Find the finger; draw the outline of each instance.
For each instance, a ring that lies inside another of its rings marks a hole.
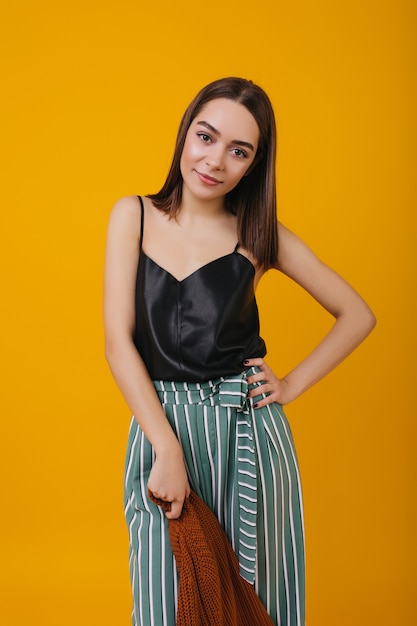
[[[260,367],[264,364],[264,362],[262,358],[254,358],[250,359],[247,359],[243,361],[243,365],[248,366],[246,367],[251,367],[255,366]]]
[[[247,379],[246,379],[248,384],[252,384],[263,381],[266,381],[267,377],[266,373],[262,371],[261,372],[257,372],[257,373],[247,377]]]
[[[166,512],[166,517],[169,519],[176,519],[180,517],[182,511],[183,505],[183,501],[174,501],[171,503],[171,507],[170,511]]]
[[[275,391],[279,391],[279,387],[274,382],[266,380],[261,381],[263,382],[258,382],[255,386],[248,390],[248,396],[252,398],[254,396],[259,396],[263,393]]]
[[[270,395],[256,402],[253,406],[254,409],[258,409],[273,403],[275,402],[279,403],[279,401],[275,394],[270,394]]]
[[[148,495],[151,500],[158,506],[162,508],[165,512],[170,511],[171,507],[171,502],[168,501],[159,497],[153,492],[148,488]]]
[[[276,391],[276,387],[273,384],[266,382],[263,384],[259,385],[252,389],[248,392],[248,397],[252,398],[266,393],[270,393]]]

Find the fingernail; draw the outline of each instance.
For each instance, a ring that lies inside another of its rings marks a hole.
[[[249,360],[244,360],[243,363],[245,365],[249,364]]]
[[[258,403],[255,403],[253,406],[253,408],[258,408]]]

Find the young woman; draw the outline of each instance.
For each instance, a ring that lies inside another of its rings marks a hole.
[[[276,134],[273,110],[265,92],[250,81],[228,77],[214,82],[202,89],[188,107],[181,122],[170,172],[160,192],[146,197],[125,197],[116,203],[110,216],[106,258],[104,310],[107,358],[116,382],[133,414],[129,435],[125,479],[125,512],[130,536],[130,566],[134,603],[132,620],[135,626],[174,626],[178,579],[167,531],[167,519],[178,518],[191,487],[212,509],[229,538],[239,560],[241,575],[253,584],[274,623],[289,626],[304,626],[304,538],[300,478],[290,429],[282,408],[330,372],[366,337],[375,324],[374,316],[360,296],[337,274],[321,262],[303,242],[276,220],[275,160]],[[294,370],[279,379],[264,360],[267,348],[259,333],[258,313],[254,292],[263,273],[276,268],[298,283],[335,317],[335,323],[323,340]],[[148,489],[155,497],[172,504],[166,513],[148,497]]]

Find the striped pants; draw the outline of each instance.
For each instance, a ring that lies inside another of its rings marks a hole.
[[[253,405],[261,396],[249,399],[247,395],[250,388],[245,378],[257,368],[253,368],[239,375],[201,383],[180,383],[153,381],[166,415],[182,446],[191,487],[215,513],[230,540],[239,560],[241,575],[253,585],[276,626],[305,626],[305,572],[304,539],[301,487],[296,455],[290,428],[281,406],[275,403],[254,410]],[[147,497],[147,483],[154,459],[154,450],[133,417],[129,433],[125,470],[125,511],[130,543],[129,555],[133,601],[132,626],[175,626],[176,601],[178,589],[178,576],[170,544],[165,514]]]

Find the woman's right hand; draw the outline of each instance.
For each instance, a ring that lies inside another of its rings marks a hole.
[[[148,488],[154,497],[165,502],[170,503],[170,509],[165,512],[167,519],[177,519],[181,514],[184,501],[190,494],[190,488],[182,452],[179,443],[178,446],[163,452],[157,453],[156,458],[150,473],[148,483]]]

